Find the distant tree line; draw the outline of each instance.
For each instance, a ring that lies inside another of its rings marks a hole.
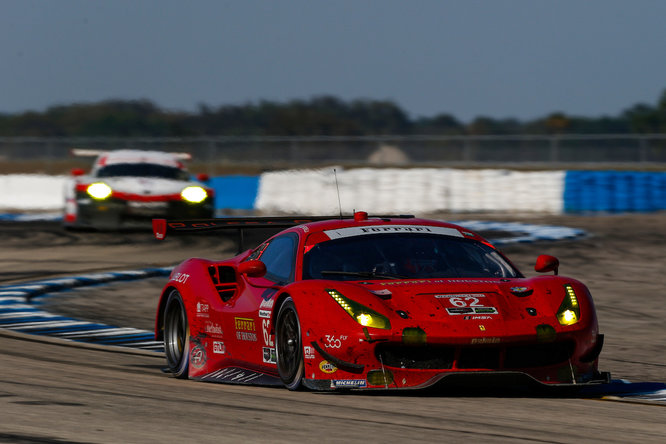
[[[13,114],[0,114],[0,136],[69,137],[182,137],[205,136],[315,136],[412,135],[482,135],[635,133],[666,133],[666,89],[655,105],[638,103],[616,116],[588,117],[571,116],[557,111],[545,117],[523,122],[516,119],[497,119],[480,116],[468,123],[463,123],[450,114],[443,113],[434,116],[410,119],[405,111],[392,101],[363,99],[346,101],[330,96],[315,97],[309,100],[294,100],[283,103],[268,101],[238,105],[224,105],[216,108],[201,104],[197,112],[181,112],[164,110],[147,100],[111,100],[94,103],[53,106],[42,112],[28,112]]]

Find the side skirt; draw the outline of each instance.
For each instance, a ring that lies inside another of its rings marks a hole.
[[[263,373],[238,367],[229,367],[205,375],[199,378],[193,378],[201,381],[208,382],[225,383],[245,385],[276,386],[283,386],[282,382],[278,377]]]

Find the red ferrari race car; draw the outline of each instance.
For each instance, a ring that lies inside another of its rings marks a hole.
[[[89,228],[112,229],[137,226],[149,227],[151,219],[157,217],[166,217],[209,218],[214,214],[213,190],[203,183],[208,179],[206,175],[199,175],[195,182],[182,162],[191,158],[188,153],[171,153],[158,151],[126,150],[107,151],[76,149],[72,154],[82,156],[97,156],[91,171],[87,176],[82,169],[73,169],[72,178],[65,190],[66,201],[63,223],[66,228]]]
[[[422,389],[460,376],[477,378],[503,376],[527,385],[566,386],[609,381],[610,374],[598,372],[597,361],[603,344],[590,291],[577,280],[557,275],[558,260],[551,256],[538,256],[535,270],[555,273],[526,279],[502,253],[478,234],[457,225],[407,216],[371,216],[359,211],[350,218],[290,218],[214,219],[194,221],[153,220],[154,236],[231,228],[290,226],[259,245],[228,260],[189,259],[174,268],[160,298],[156,319],[156,340],[163,340],[168,368],[175,377],[242,384],[283,385],[292,390],[302,387],[314,390],[355,389]]]

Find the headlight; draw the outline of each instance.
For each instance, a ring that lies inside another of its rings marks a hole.
[[[87,193],[92,197],[96,199],[102,200],[107,198],[112,194],[112,190],[109,186],[101,182],[97,182],[99,183],[94,183],[88,186]]]
[[[391,327],[389,319],[373,310],[358,303],[344,296],[336,290],[332,289],[326,289],[327,293],[357,322],[364,327],[369,327],[385,329],[390,329]]]
[[[193,203],[200,203],[207,198],[207,193],[205,189],[199,186],[189,186],[182,190],[181,195],[182,199],[188,202]]]
[[[576,323],[580,320],[580,309],[576,294],[572,286],[568,284],[564,286],[566,293],[566,295],[557,312],[557,319],[561,325],[572,325]]]

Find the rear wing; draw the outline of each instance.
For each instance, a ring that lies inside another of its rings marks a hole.
[[[84,148],[72,148],[70,151],[71,155],[79,157],[96,157],[115,150],[88,149]],[[181,152],[165,152],[165,154],[168,154],[179,160],[191,160],[192,158],[191,153]]]
[[[100,155],[109,151],[105,150],[89,149],[80,148],[72,148],[70,151],[71,155],[79,157],[95,157]]]
[[[312,222],[337,219],[354,219],[356,215],[345,217],[337,216],[284,216],[262,217],[220,218],[185,220],[152,219],[154,237],[159,240],[164,240],[167,235],[179,235],[204,233],[213,231],[234,229],[238,230],[238,253],[244,251],[244,230],[275,228],[286,228]],[[368,216],[363,217],[372,218],[390,219],[397,218],[414,218],[414,215],[392,215]]]
[[[274,216],[272,217],[252,217],[230,218],[220,218],[185,220],[177,220],[153,219],[152,223],[154,235],[156,239],[161,240],[165,239],[168,234],[189,234],[229,229],[276,228],[286,228],[312,222],[339,219],[349,219],[355,216],[342,217],[338,216]],[[373,218],[389,219],[396,218],[414,218],[413,215],[374,215],[366,217]]]

